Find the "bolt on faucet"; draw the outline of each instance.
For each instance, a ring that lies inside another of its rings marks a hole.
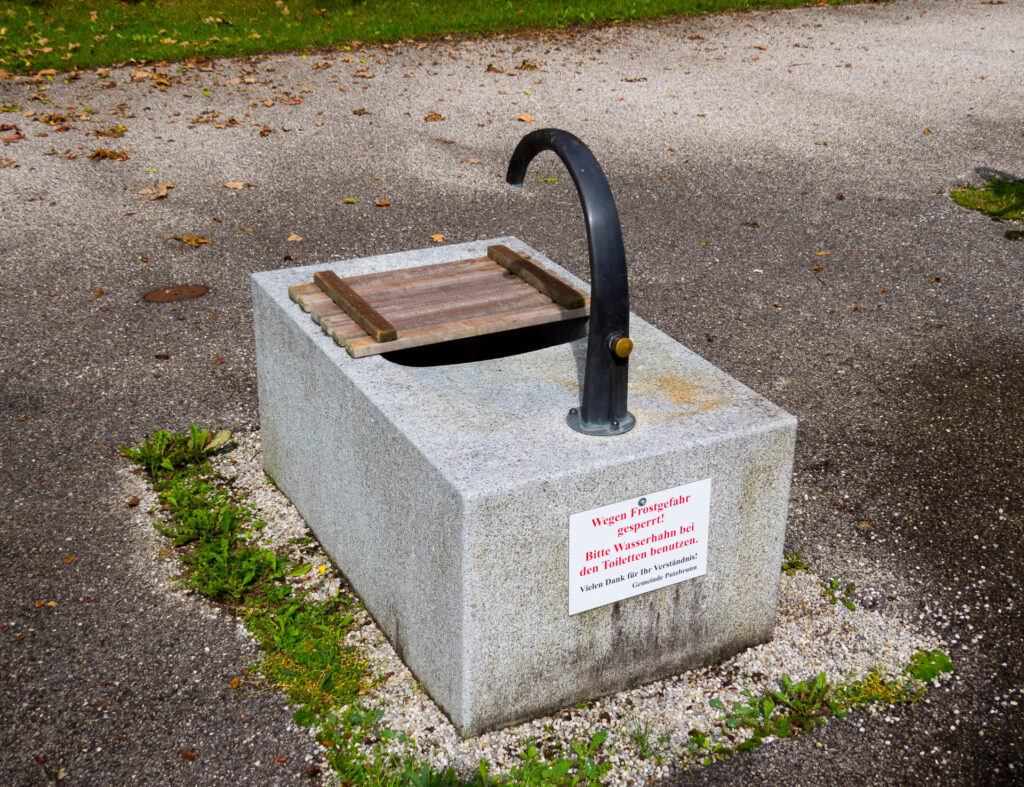
[[[591,435],[618,435],[633,429],[636,419],[627,409],[628,358],[633,346],[629,336],[629,297],[626,264],[619,217],[606,177],[588,147],[574,135],[563,130],[547,128],[529,133],[520,140],[511,157],[505,180],[512,185],[521,187],[529,164],[536,155],[545,150],[553,151],[567,168],[577,189],[585,216],[590,262],[591,298],[588,341],[581,407],[569,410],[567,424],[578,432]]]

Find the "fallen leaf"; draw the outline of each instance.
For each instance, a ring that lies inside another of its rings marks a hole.
[[[432,112],[424,116],[424,121],[433,122],[439,122],[445,120],[444,116],[436,112]]]
[[[784,308],[784,306],[783,304],[773,303],[772,306],[779,309]]]
[[[138,496],[134,496],[126,502],[126,507],[134,507],[139,504],[140,500]]]
[[[56,607],[58,606],[58,602],[54,601],[48,601],[45,606],[52,607]]]
[[[283,755],[275,758],[275,762],[282,763],[286,762],[288,760],[288,756],[287,755]]]
[[[146,195],[151,194],[153,193],[153,189],[149,188],[144,188],[136,192],[140,195]]]
[[[926,128],[923,133],[926,135],[930,135],[932,133],[930,128]]]
[[[361,116],[365,115],[370,114],[368,110],[364,107],[362,107],[352,111],[352,115]]]
[[[817,256],[829,256],[831,252],[827,251],[818,251],[814,253]]]
[[[387,200],[380,199],[382,200],[377,200],[375,204],[379,207],[386,207],[390,206],[390,202]]]
[[[221,358],[215,358],[214,363],[216,365],[222,365],[225,361]]]
[[[197,754],[194,749],[185,749],[181,751],[181,755],[187,760],[192,761],[196,758]]]
[[[930,284],[935,283],[941,283],[941,278],[939,277],[934,277],[930,278],[928,283]]]
[[[119,161],[123,161],[128,160],[129,157],[125,151],[115,151],[108,149],[97,149],[89,155],[90,160],[97,161],[107,159]]]
[[[858,306],[854,306],[852,310],[854,312],[863,312],[862,307]]]
[[[296,233],[292,232],[287,239],[290,242],[299,242],[303,240],[302,236],[297,235]]]
[[[196,247],[201,244],[211,244],[212,240],[200,235],[188,235],[184,236],[173,236],[173,238],[182,242],[192,247]]]
[[[98,289],[93,292],[92,297],[94,300],[97,299],[103,295],[106,294],[106,291],[102,289]]]
[[[266,99],[262,102],[265,106],[269,107],[272,107],[275,103],[273,99]]]
[[[240,679],[237,677],[233,677],[230,682],[230,687],[233,689],[237,689],[241,683]]]
[[[434,242],[439,243],[444,241],[445,235],[438,233],[436,234],[432,234],[429,238]]]
[[[149,197],[150,201],[167,197],[168,189],[175,187],[175,184],[171,182],[165,182],[159,186],[159,190],[154,194]]]
[[[534,117],[528,114],[523,113],[517,116],[517,120],[521,122],[529,123],[534,121]]]
[[[245,185],[244,182],[238,181],[229,181],[224,183],[224,186],[228,188],[239,190],[243,189]]]
[[[348,197],[350,198],[345,198],[342,200],[343,204],[357,204],[358,200],[354,198]]]
[[[816,264],[809,269],[813,272],[819,272],[825,269],[821,266],[822,265],[816,263]]]
[[[709,244],[710,242],[710,240],[704,240],[700,241],[700,243],[701,246],[705,246]]]
[[[77,559],[76,556],[70,555],[63,558],[62,562],[66,563],[66,564],[74,562]]]

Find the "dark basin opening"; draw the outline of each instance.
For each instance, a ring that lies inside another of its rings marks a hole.
[[[501,358],[541,349],[587,337],[587,317],[500,332],[419,347],[383,353],[382,358],[397,364],[416,367],[448,365]]]

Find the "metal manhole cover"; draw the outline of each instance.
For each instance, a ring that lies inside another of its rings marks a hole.
[[[145,301],[152,302],[163,303],[195,298],[203,295],[210,291],[208,287],[201,285],[180,285],[176,286],[158,289],[147,293],[143,296]]]

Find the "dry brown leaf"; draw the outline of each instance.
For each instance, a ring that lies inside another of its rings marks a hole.
[[[375,204],[379,207],[386,207],[390,206],[390,202],[388,200],[380,199],[382,200],[377,200]]]
[[[171,182],[165,182],[159,186],[159,190],[154,194],[149,197],[150,201],[167,197],[168,189],[175,187],[175,184]]]
[[[196,247],[201,244],[211,244],[212,242],[210,239],[200,235],[187,235],[185,236],[173,236],[173,239],[178,240],[192,247]]]
[[[442,233],[437,233],[430,236],[431,241],[436,242],[434,243],[439,243],[444,241],[445,237]]]
[[[239,181],[229,181],[224,183],[224,186],[228,188],[239,190],[243,189],[246,183]]]
[[[240,679],[236,676],[231,679],[230,684],[231,689],[237,689],[241,683]]]
[[[287,239],[288,241],[293,242],[299,242],[303,240],[302,236],[300,236],[292,231]]]
[[[827,251],[818,251],[814,253],[817,256],[829,256],[831,252]]]
[[[534,121],[534,117],[528,114],[523,113],[517,116],[517,120],[521,122],[529,123]]]
[[[436,112],[432,112],[424,116],[424,120],[430,122],[439,122],[445,120],[444,116]]]
[[[108,149],[97,149],[89,155],[90,160],[97,161],[107,159],[119,161],[123,161],[128,160],[129,157],[126,151],[115,151]]]

